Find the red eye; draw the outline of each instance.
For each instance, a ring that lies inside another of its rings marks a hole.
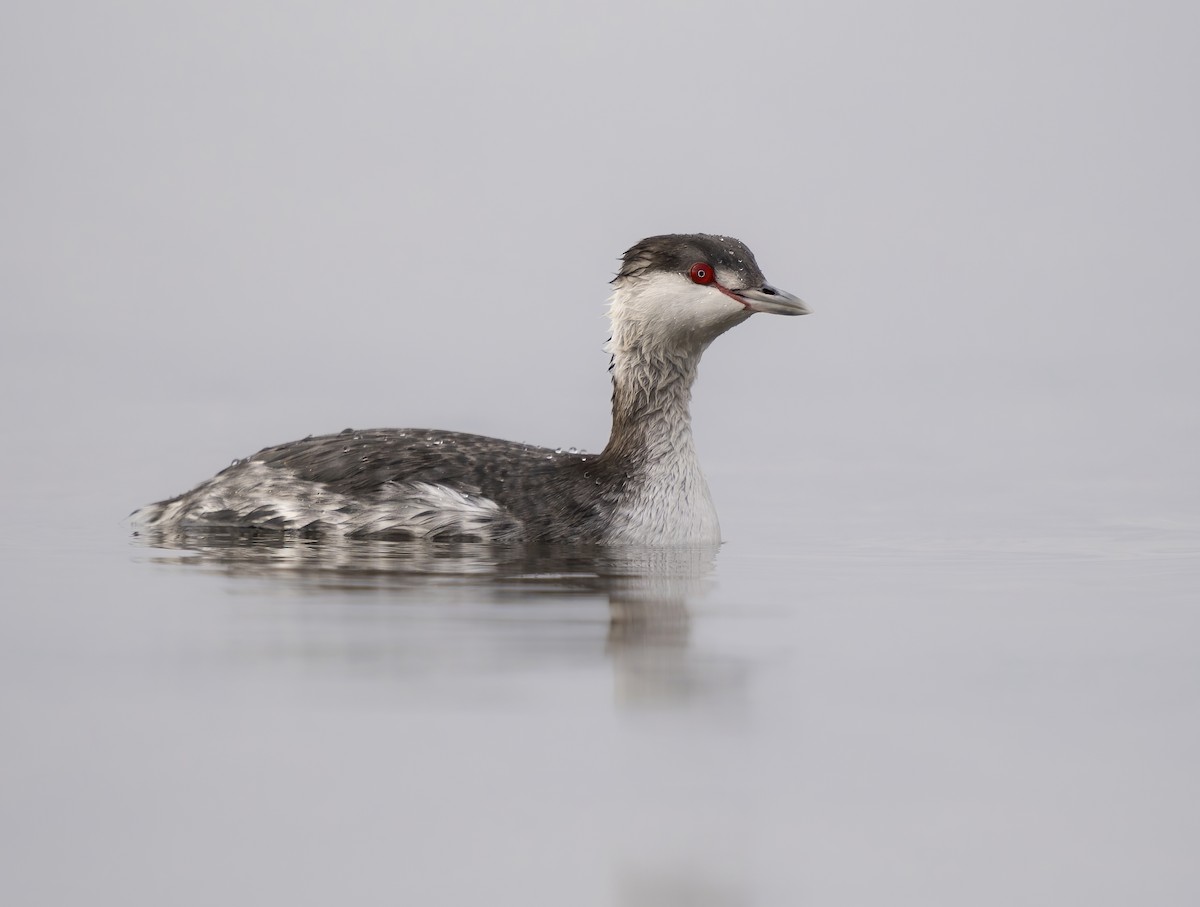
[[[695,283],[703,285],[711,284],[715,278],[715,272],[713,267],[706,262],[697,262],[690,267],[689,274],[690,277]]]

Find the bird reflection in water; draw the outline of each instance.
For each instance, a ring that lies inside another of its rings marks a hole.
[[[614,665],[616,700],[623,705],[675,705],[713,697],[720,687],[737,686],[743,671],[716,658],[690,658],[691,624],[689,604],[709,590],[718,546],[674,547],[592,546],[555,547],[453,542],[348,540],[343,538],[312,538],[261,530],[197,530],[145,532],[135,542],[154,551],[150,562],[219,573],[240,580],[269,582],[274,596],[283,588],[301,600],[321,599],[321,617],[328,619],[331,604],[344,623],[362,617],[362,603],[397,605],[390,613],[402,625],[373,623],[368,636],[355,634],[348,648],[345,632],[335,633],[339,657],[365,663],[402,662],[404,671],[422,663],[434,671],[439,652],[415,653],[409,631],[429,632],[430,607],[460,630],[465,615],[494,650],[472,653],[484,662],[535,667],[539,658],[559,663],[564,655],[586,659],[602,652]],[[331,651],[330,641],[308,638],[305,650]],[[588,605],[607,605],[607,620],[602,623]],[[408,619],[420,607],[421,627]],[[444,654],[443,636],[432,644]]]

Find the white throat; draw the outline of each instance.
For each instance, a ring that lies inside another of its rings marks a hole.
[[[615,515],[610,541],[661,544],[707,544],[721,541],[717,514],[695,450],[690,413],[691,390],[702,354],[714,337],[748,317],[737,304],[671,274],[621,281],[610,301],[613,396],[613,429],[606,455],[626,461],[631,477]]]

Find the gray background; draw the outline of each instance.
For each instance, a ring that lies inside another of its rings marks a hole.
[[[1008,494],[1089,475],[1195,503],[1196,483],[1178,483],[1197,448],[1194,266],[1198,227],[1195,13],[1188,4],[1038,4],[611,4],[593,10],[560,5],[27,4],[7,7],[3,31],[5,399],[20,433],[86,443],[8,445],[9,471],[43,473],[48,456],[62,474],[140,460],[135,481],[116,490],[125,506],[181,490],[236,455],[311,432],[386,424],[456,428],[552,445],[601,447],[608,427],[602,307],[618,254],[639,237],[660,232],[721,231],[748,241],[772,281],[805,297],[817,314],[798,323],[759,318],[720,343],[706,361],[696,412],[701,448],[724,501],[737,496],[726,470],[784,460],[809,470],[850,468],[865,499],[879,500],[897,481],[989,483]],[[113,412],[128,405],[137,417],[122,424]]]
[[[1187,3],[453,3],[252,3],[7,3],[0,14],[0,256],[4,598],[4,842],[20,871],[3,871],[9,903],[246,901],[591,904],[1058,903],[1196,903],[1196,615],[1200,426],[1196,264],[1200,238],[1200,11]],[[815,314],[802,319],[755,317],[709,350],[697,389],[695,427],[727,537],[711,598],[675,671],[722,696],[630,720],[607,686],[625,676],[599,606],[587,655],[557,636],[530,650],[451,594],[458,623],[444,624],[434,592],[413,624],[382,615],[371,644],[482,661],[496,669],[400,671],[403,683],[364,670],[340,601],[153,569],[127,542],[122,516],[268,444],[350,426],[430,426],[596,450],[608,429],[604,304],[618,254],[644,235],[698,230],[746,240],[772,282],[807,299]]]

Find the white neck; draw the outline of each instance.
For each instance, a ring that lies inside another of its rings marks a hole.
[[[611,301],[612,338],[608,348],[613,358],[613,431],[603,457],[623,464],[630,479],[618,507],[611,542],[671,544],[719,543],[720,535],[716,512],[696,454],[691,426],[690,400],[700,358],[712,338],[706,330],[692,330],[678,320],[668,322],[670,330],[664,330],[662,301],[645,298],[657,288],[645,283],[618,288]]]

